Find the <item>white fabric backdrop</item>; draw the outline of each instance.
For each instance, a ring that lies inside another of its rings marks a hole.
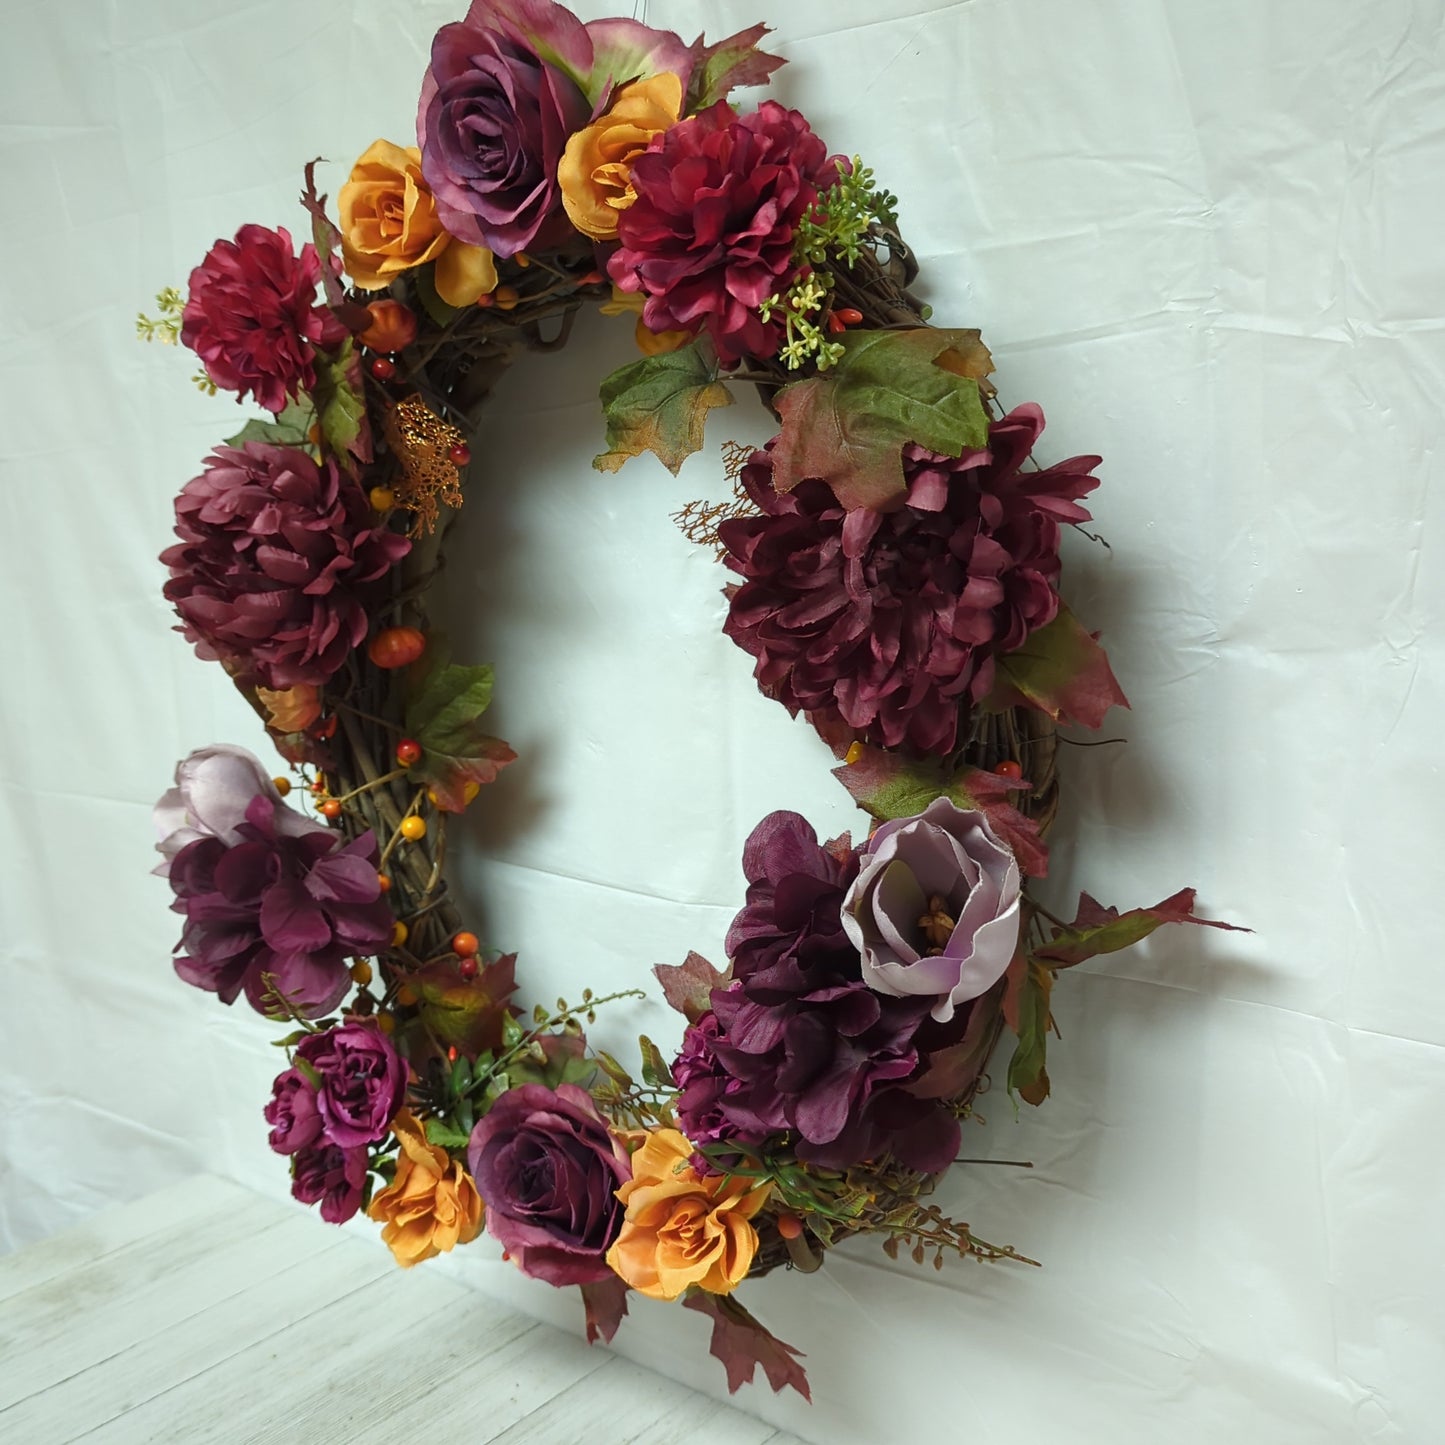
[[[817,1405],[748,1390],[738,1402],[813,1439],[871,1444],[932,1429],[981,1441],[1434,1441],[1445,1293],[1435,1218],[1445,1186],[1437,1119],[1445,1078],[1445,981],[1438,966],[1442,553],[1439,507],[1445,127],[1442,0],[789,0],[653,0],[651,23],[716,36],[765,18],[790,63],[773,88],[840,151],[861,151],[896,192],[940,320],[984,328],[1005,400],[1039,399],[1050,420],[1041,455],[1105,454],[1096,516],[1112,552],[1078,541],[1067,554],[1066,593],[1105,640],[1135,708],[1105,729],[1129,747],[1067,751],[1052,890],[1131,905],[1195,884],[1205,910],[1253,926],[1253,936],[1178,931],[1065,976],[1056,993],[1055,1100],[1017,1115],[996,1097],[969,1150],[1037,1167],[957,1170],[943,1199],[984,1234],[1016,1243],[1046,1268],[892,1265],[868,1243],[843,1248],[818,1278],[765,1280],[744,1298],[807,1356]],[[131,341],[133,313],[246,220],[305,230],[294,202],[304,161],[326,155],[328,190],[376,135],[406,140],[430,34],[464,7],[435,0],[72,1],[1,0],[0,139],[8,181],[0,326],[0,487],[12,531],[3,573],[3,1052],[0,1056],[0,1242],[14,1247],[205,1167],[284,1194],[258,1112],[278,1061],[263,1023],[173,980],[165,886],[149,878],[149,807],[184,752],[217,739],[264,746],[248,712],[174,634],[159,589],[173,495],[239,413],[188,389],[189,356]],[[709,451],[675,481],[648,459],[598,477],[595,382],[630,353],[627,323],[596,321],[563,357],[513,374],[475,449],[482,459],[448,584],[457,649],[498,665],[497,727],[523,755],[479,810],[461,868],[492,942],[516,948],[534,997],[638,982],[693,947],[714,957],[741,894],[738,849],[766,810],[797,807],[826,832],[859,825],[817,739],[752,690],[749,660],[719,635],[721,570],[667,520],[687,498],[719,491],[716,442],[766,435],[759,412],[715,414]],[[704,1389],[722,1388],[700,1318],[642,1302],[618,1338],[621,1350]],[[537,1313],[575,1324],[574,1301],[527,1283],[483,1245],[444,1265]],[[677,1028],[655,1002],[613,1010],[597,1030],[610,1047]]]

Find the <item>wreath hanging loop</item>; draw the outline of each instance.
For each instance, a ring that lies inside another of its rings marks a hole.
[[[581,1290],[590,1336],[615,1332],[632,1290],[707,1313],[733,1389],[761,1364],[772,1386],[808,1389],[796,1357],[736,1300],[742,1280],[782,1266],[811,1273],[842,1239],[876,1233],[892,1255],[1024,1260],[929,1203],[1006,1033],[1016,1036],[1006,1087],[1034,1105],[1046,1098],[1051,989],[1059,970],[1193,916],[1193,891],[1121,914],[1084,896],[1072,923],[1055,919],[1033,897],[1058,803],[1056,727],[1097,725],[1123,697],[1100,646],[1058,595],[1060,529],[1086,520],[1097,457],[1038,465],[1039,408],[998,406],[979,333],[931,326],[892,198],[859,159],[830,155],[803,116],[768,99],[746,111],[732,97],[776,70],[761,24],[710,46],[623,19],[585,24],[549,0],[474,0],[465,18],[437,33],[419,103],[416,148],[378,140],[358,159],[331,212],[308,165],[302,197],[312,239],[251,225],[215,246],[141,334],[179,339],[201,358],[204,385],[251,397],[271,419],[249,421],[180,492],[165,590],[199,655],[222,662],[291,769],[275,779],[248,751],[221,743],[190,755],[156,810],[162,866],[185,924],[174,967],[183,980],[282,1024],[287,1062],[263,1111],[297,1196],[336,1222],[366,1210],[403,1266],[490,1233],[528,1275]],[[729,570],[727,634],[752,657],[759,688],[808,721],[837,755],[836,775],[872,821],[866,838],[822,841],[798,814],[770,813],[742,847],[748,888],[719,971],[697,954],[655,973],[688,1027],[673,1060],[643,1037],[635,1067],[590,1046],[585,1028],[611,999],[581,994],[521,1012],[513,956],[484,947],[485,930],[447,887],[448,822],[482,799],[516,754],[486,728],[492,670],[450,657],[427,609],[487,398],[517,358],[566,346],[578,313],[593,306],[632,318],[641,356],[601,382],[605,473],[650,450],[675,473],[736,385],[756,385],[780,426],[765,448],[737,452],[730,500],[683,507],[687,535],[715,548]]]

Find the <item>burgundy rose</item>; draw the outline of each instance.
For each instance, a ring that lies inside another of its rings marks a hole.
[[[381,1140],[402,1103],[406,1084],[406,1066],[386,1036],[372,1022],[352,1021],[325,1031],[309,1034],[297,1044],[296,1056],[309,1064],[319,1078],[315,1103],[327,1138],[344,1149]]]
[[[468,1152],[468,1166],[486,1205],[486,1226],[524,1273],[558,1286],[601,1282],[613,1276],[604,1256],[620,1230],[624,1213],[614,1191],[632,1176],[627,1153],[611,1133],[586,1092],[574,1085],[560,1084],[555,1092],[539,1084],[526,1084],[504,1093],[472,1131]]]
[[[435,196],[442,224],[457,238],[506,258],[530,246],[544,247],[565,241],[572,231],[561,205],[557,171],[568,137],[590,119],[590,106],[576,83],[549,65],[518,35],[467,23],[444,25],[433,41],[430,66],[423,83],[417,126],[423,176]]]
[[[300,1150],[292,1158],[292,1196],[307,1205],[320,1203],[320,1213],[327,1222],[340,1225],[357,1213],[361,1205],[367,1169],[368,1153],[366,1147],[342,1148],[328,1142]]]
[[[866,742],[939,755],[955,748],[960,714],[993,687],[996,657],[1013,651],[1057,614],[1060,524],[1090,519],[1076,500],[1095,489],[1097,457],[1077,457],[1040,471],[1021,470],[1045,424],[1040,409],[1030,403],[990,425],[988,446],[951,460],[910,445],[902,450],[909,495],[904,506],[887,514],[864,508],[845,513],[825,483],[810,481],[783,495],[772,489],[769,449],[755,453],[741,480],[762,515],[723,522],[718,529],[728,566],[745,580],[730,591],[726,634],[757,659],[754,675],[762,691],[795,713],[807,710],[821,724],[843,724]]]
[[[219,240],[190,276],[188,299],[183,310],[181,341],[198,354],[211,381],[219,388],[236,392],[238,401],[250,393],[262,407],[276,414],[283,410],[289,397],[315,386],[314,356],[316,347],[335,347],[346,337],[346,330],[315,297],[322,270],[314,245],[307,242],[296,256],[290,233],[253,224],[242,226],[233,241]]]
[[[277,988],[297,1011],[314,1018],[335,1006],[349,988],[348,955],[374,953],[390,940],[394,919],[377,881],[377,842],[369,831],[347,844],[338,833],[320,826],[298,834],[278,827],[278,814],[291,811],[266,796],[254,798],[232,844],[206,836],[183,847],[171,862],[169,881],[177,898],[171,907],[186,919],[175,967],[182,980],[215,993],[228,1005],[243,991],[254,1009],[269,1016],[278,1008],[271,991]]]
[[[206,461],[204,473],[185,485],[175,503],[177,543],[160,555],[171,575],[163,590],[183,621],[181,630],[203,658],[224,660],[272,690],[326,682],[367,634],[368,604],[376,601],[376,584],[411,547],[406,539],[379,526],[359,483],[343,475],[329,456],[322,466],[301,450],[248,441],[242,448],[217,447]]]
[[[633,163],[630,178],[637,199],[618,219],[619,250],[609,259],[609,275],[622,290],[646,292],[643,321],[653,332],[707,329],[725,366],[748,356],[769,356],[778,350],[783,332],[781,320],[763,321],[757,309],[770,295],[786,290],[797,273],[793,241],[798,222],[815,205],[820,191],[836,183],[840,161],[830,157],[801,114],[766,100],[755,113],[740,116],[723,101],[661,133]]]
[[[291,1155],[316,1143],[322,1136],[323,1122],[318,1108],[316,1091],[299,1070],[293,1067],[280,1074],[273,1083],[273,1097],[264,1108],[264,1118],[272,1126],[269,1136],[270,1147],[280,1154]]]

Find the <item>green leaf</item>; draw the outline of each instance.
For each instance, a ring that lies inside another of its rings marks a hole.
[[[975,372],[987,368],[977,355],[987,356],[976,331],[917,328],[911,330],[852,332],[841,338],[845,354],[825,375],[782,388],[775,401],[784,424],[772,454],[774,487],[784,493],[808,478],[827,481],[844,508],[890,509],[907,494],[900,451],[909,442],[952,457],[987,444],[988,422]]]
[[[418,1019],[426,1033],[442,1047],[455,1046],[461,1055],[476,1056],[500,1048],[511,1012],[508,1000],[515,990],[515,954],[505,955],[480,969],[472,979],[462,978],[457,961],[441,961],[407,975],[407,983],[418,995]]]
[[[351,455],[364,462],[372,458],[359,356],[349,336],[334,354],[319,352],[315,359],[316,380],[313,395],[323,441],[328,450],[343,462]]]
[[[407,775],[415,783],[429,785],[441,810],[458,814],[470,802],[469,785],[480,786],[494,781],[501,768],[515,759],[516,754],[505,742],[483,731],[479,721],[490,701],[494,678],[491,667],[454,665],[438,658],[413,683],[404,723],[407,735],[417,741],[422,749],[421,757]]]
[[[503,1048],[509,1050],[518,1046],[527,1036],[528,1031],[515,1017],[509,1016],[502,1023],[501,1041]]]
[[[446,329],[459,313],[460,308],[454,307],[442,299],[436,288],[434,263],[414,269],[411,273],[418,301],[429,317],[437,326]]]
[[[675,475],[686,457],[702,448],[705,419],[710,408],[731,405],[732,397],[718,377],[716,361],[703,355],[698,342],[676,351],[642,358],[613,372],[601,383],[600,396],[604,413],[608,451],[594,458],[593,467],[600,471],[617,471],[627,459],[650,449]]]
[[[1030,792],[1029,780],[1009,778],[969,766],[952,773],[941,763],[931,760],[914,760],[870,746],[858,745],[852,759],[832,771],[862,808],[881,822],[918,815],[939,797],[946,797],[961,809],[983,811],[994,831],[1013,851],[1022,871],[1033,877],[1046,876],[1049,854],[1036,824],[1008,800],[1011,793]]]
[[[757,50],[756,46],[771,29],[767,25],[758,24],[712,45],[704,45],[701,35],[691,48],[693,61],[683,115],[693,115],[725,98],[733,88],[760,86],[768,83],[770,75],[785,63],[785,58]]]
[[[314,1066],[306,1059],[298,1055],[293,1060],[293,1064],[313,1088],[319,1091],[322,1085],[321,1076]]]
[[[641,1071],[644,1082],[654,1088],[669,1088],[674,1086],[674,1080],[669,1066],[655,1043],[644,1035],[639,1037],[639,1047],[642,1059]]]
[[[308,400],[291,400],[280,414],[270,420],[253,419],[247,422],[239,432],[224,441],[226,446],[240,447],[252,441],[277,445],[298,446],[308,442],[311,425],[315,418],[314,405]]]
[[[466,1148],[470,1139],[470,1130],[465,1131],[437,1118],[428,1118],[425,1125],[425,1135],[428,1143],[450,1150]]]
[[[1028,957],[1021,947],[1010,966],[1003,1006],[1005,1020],[1017,1035],[1018,1043],[1008,1068],[1007,1088],[1017,1092],[1026,1102],[1038,1106],[1048,1096],[1050,1088],[1046,1067],[1046,1037],[1050,1022],[1049,1003],[1054,977],[1047,967]]]
[[[529,1082],[542,1084],[554,1090],[560,1083],[571,1083],[590,1090],[601,1071],[595,1060],[588,1055],[585,1037],[575,1021],[570,1021],[559,1032],[540,1036],[534,1045],[538,1057],[523,1056],[509,1064],[508,1071],[512,1085]]]
[[[1000,684],[990,702],[1006,704],[1011,701],[1010,691],[1027,704],[1039,708],[1057,721],[1098,729],[1111,706],[1129,706],[1108,662],[1105,651],[1062,602],[1053,621],[1032,633],[1019,649],[997,659]]]
[[[1231,924],[1196,917],[1193,911],[1196,894],[1193,888],[1185,888],[1151,908],[1137,908],[1121,913],[1115,908],[1102,906],[1086,893],[1081,893],[1077,916],[1073,923],[1055,931],[1045,944],[1036,950],[1036,957],[1054,968],[1068,967],[1102,954],[1124,949],[1142,940],[1162,925],[1172,923],[1189,923],[1232,931],[1250,931]]]

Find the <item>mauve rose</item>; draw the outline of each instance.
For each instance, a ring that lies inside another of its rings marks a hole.
[[[344,1149],[331,1143],[323,1142],[316,1146],[300,1150],[292,1158],[292,1196],[304,1204],[320,1204],[320,1213],[327,1222],[340,1225],[357,1213],[361,1204],[366,1173],[368,1152],[365,1146]]]
[[[240,447],[218,446],[206,460],[204,473],[187,483],[175,501],[177,543],[160,555],[171,574],[162,591],[183,621],[181,630],[203,659],[220,659],[271,690],[326,683],[368,633],[369,615],[381,598],[377,584],[410,549],[408,539],[379,525],[363,489],[328,457],[321,465],[300,449],[249,441]]]
[[[417,125],[423,176],[434,194],[442,223],[455,238],[507,258],[531,246],[542,248],[564,242],[572,231],[562,207],[557,171],[568,137],[590,119],[590,104],[573,80],[548,64],[519,36],[465,22],[442,26],[432,43],[431,62],[423,83]]]
[[[315,1100],[326,1137],[343,1149],[371,1143],[383,1137],[403,1101],[407,1068],[386,1036],[373,1023],[353,1021],[319,1033],[310,1034],[296,1045],[296,1056],[308,1063],[320,1078]]]
[[[938,798],[920,815],[882,823],[863,851],[860,870],[844,899],[842,923],[862,957],[863,979],[882,995],[932,999],[932,1016],[941,1023],[952,1019],[955,1005],[982,995],[1005,973],[1014,952],[1020,925],[1020,872],[1014,855],[995,835],[982,812],[960,809],[946,798]]]
[[[239,826],[245,821],[246,810],[256,796],[264,796],[279,806],[274,818],[278,831],[290,837],[329,830],[289,808],[281,808],[281,795],[259,759],[242,747],[217,743],[194,751],[176,766],[174,786],[161,796],[152,811],[157,837],[156,847],[164,859],[153,872],[166,877],[171,861],[183,846],[205,837],[216,837],[228,846],[240,840]]]
[[[315,1144],[322,1134],[323,1122],[317,1107],[317,1092],[299,1070],[293,1067],[280,1074],[273,1083],[273,1097],[264,1108],[264,1118],[272,1126],[269,1136],[270,1147],[277,1153],[289,1155]]]
[[[541,1085],[527,1084],[505,1092],[473,1130],[468,1151],[469,1168],[485,1202],[487,1227],[523,1272],[558,1286],[601,1282],[613,1274],[603,1257],[621,1229],[624,1212],[614,1193],[632,1175],[627,1153],[609,1130],[587,1093],[575,1085],[560,1084],[555,1092]]]

